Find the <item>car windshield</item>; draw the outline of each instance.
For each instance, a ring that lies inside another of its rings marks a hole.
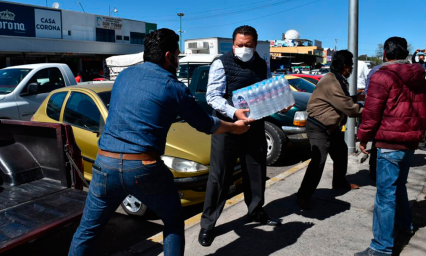
[[[311,93],[314,91],[315,87],[315,85],[301,78],[298,78],[294,79],[288,79],[289,84],[293,86],[297,91],[303,92],[307,92]]]
[[[0,94],[7,94],[12,92],[17,86],[28,74],[31,70],[32,69],[2,69],[4,70],[0,70]]]
[[[177,77],[180,78],[185,79],[192,78],[192,74],[193,74],[195,69],[200,66],[204,65],[206,64],[180,64],[179,69],[177,73]]]

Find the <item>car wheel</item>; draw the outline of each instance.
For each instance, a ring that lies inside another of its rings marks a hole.
[[[272,165],[282,160],[288,147],[288,139],[285,133],[277,126],[269,122],[265,122],[265,132],[267,143],[267,165]]]
[[[125,212],[129,215],[137,216],[141,216],[139,217],[146,215],[146,214],[148,210],[147,206],[145,205],[135,197],[131,196],[133,195],[128,195],[123,201],[121,204],[121,206]]]

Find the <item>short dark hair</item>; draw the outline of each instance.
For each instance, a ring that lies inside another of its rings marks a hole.
[[[243,25],[243,26],[238,27],[234,30],[233,35],[233,42],[235,41],[237,34],[250,35],[252,36],[256,45],[257,45],[258,37],[258,35],[256,29],[252,27],[247,25]]]
[[[336,52],[335,52],[333,56],[332,61],[330,68],[333,71],[340,73],[342,72],[344,68],[344,64],[351,66],[353,63],[353,55],[350,51],[346,50],[341,50]]]
[[[144,61],[155,63],[159,65],[163,64],[165,60],[165,56],[166,52],[175,53],[179,46],[178,44],[179,40],[179,36],[173,31],[167,28],[163,28],[150,33],[146,36],[144,44],[145,48],[144,53]]]
[[[397,37],[391,37],[385,41],[384,48],[385,55],[388,60],[401,60],[406,59],[409,53],[408,50],[408,46],[407,42],[405,38]]]

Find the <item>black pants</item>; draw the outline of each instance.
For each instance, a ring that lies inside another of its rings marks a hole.
[[[201,220],[201,227],[208,230],[213,229],[224,207],[228,194],[229,187],[232,181],[234,169],[239,157],[242,167],[244,196],[245,202],[248,207],[248,211],[250,215],[257,215],[262,209],[264,202],[264,197],[266,177],[266,153],[267,147],[263,120],[252,123],[248,132],[240,135],[230,134],[213,135],[212,138],[210,170],[207,186],[203,212]]]
[[[307,122],[306,128],[311,146],[311,154],[312,156],[311,161],[306,171],[305,175],[298,193],[298,197],[304,199],[309,199],[315,191],[321,179],[328,153],[333,161],[333,186],[344,184],[347,184],[346,177],[348,160],[348,148],[344,140],[344,133],[337,129],[330,134],[323,129],[311,122]]]

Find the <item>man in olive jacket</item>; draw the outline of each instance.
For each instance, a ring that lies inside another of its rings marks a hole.
[[[344,134],[341,127],[346,124],[347,117],[356,117],[361,115],[362,107],[360,104],[354,102],[353,98],[349,95],[347,78],[350,76],[353,66],[353,54],[346,50],[342,50],[335,53],[331,66],[331,71],[322,78],[317,85],[311,97],[307,107],[308,116],[306,128],[311,146],[312,157],[297,195],[297,203],[303,209],[310,209],[309,199],[315,191],[320,181],[327,157],[328,152],[334,163],[333,168],[333,180],[332,184],[333,188],[348,189],[348,190],[360,188],[357,185],[349,183],[346,178],[348,159],[348,148],[344,140]]]

